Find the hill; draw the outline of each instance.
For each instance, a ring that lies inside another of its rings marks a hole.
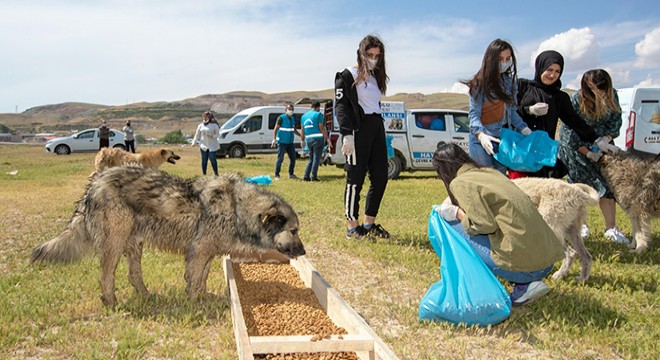
[[[249,107],[265,105],[281,105],[287,103],[294,103],[302,98],[319,99],[331,99],[333,95],[333,88],[316,91],[299,91],[269,94],[256,91],[238,91],[221,94],[208,94],[173,102],[144,102],[115,106],[71,102],[33,107],[19,114],[0,114],[0,124],[12,130],[26,133],[51,132],[65,132],[98,126],[102,120],[107,120],[111,127],[120,128],[128,119],[145,135],[150,132],[159,133],[175,130],[191,131],[200,120],[202,113],[209,109],[215,113],[220,122],[224,122],[236,113]],[[469,99],[465,94],[439,93],[426,95],[418,93],[400,93],[384,98],[389,101],[405,101],[407,108],[438,108],[467,109]]]

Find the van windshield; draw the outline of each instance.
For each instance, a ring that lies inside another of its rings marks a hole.
[[[234,127],[240,123],[241,121],[247,117],[247,115],[240,114],[236,114],[221,126],[221,129],[230,129]]]

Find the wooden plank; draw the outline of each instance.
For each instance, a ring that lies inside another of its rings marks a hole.
[[[370,351],[374,351],[374,343],[372,338],[367,335],[341,335],[342,339],[337,335],[333,335],[328,339],[323,339],[316,341],[311,341],[313,336],[308,335],[304,336],[251,336],[249,339],[254,354],[283,353],[296,353],[305,352],[309,353],[326,352],[349,352]]]
[[[233,272],[232,263],[229,257],[225,256],[223,259],[223,269],[225,273],[227,285],[227,292],[229,299],[232,317],[233,326],[238,356],[240,360],[254,360],[253,352],[251,348],[250,341],[248,335],[238,294],[236,283]]]
[[[399,359],[396,355],[387,345],[371,328],[359,314],[331,287],[306,258],[304,256],[291,260],[290,264],[299,271],[301,278],[305,284],[313,290],[319,302],[326,312],[336,325],[343,327],[351,334],[369,335],[374,341],[374,350],[375,354],[370,354],[369,358],[381,359],[385,360],[394,359]]]

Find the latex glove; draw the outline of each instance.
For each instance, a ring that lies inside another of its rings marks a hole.
[[[457,220],[457,215],[459,208],[458,206],[444,203],[439,206],[436,206],[434,210],[444,219],[448,221],[453,221]]]
[[[343,155],[347,156],[347,157],[352,155],[353,154],[355,150],[354,137],[353,135],[347,135],[343,137],[341,150]]]
[[[598,138],[597,138],[594,143],[600,148],[604,147],[605,145],[609,144],[610,140],[611,139],[607,136],[602,136]]]
[[[271,148],[276,148],[276,139],[273,139],[271,143]]]
[[[604,152],[609,153],[617,153],[623,150],[621,149],[615,145],[610,144],[606,144],[602,147],[598,147]]]
[[[533,105],[529,106],[528,110],[530,114],[537,116],[542,116],[547,114],[548,112],[548,104],[546,103],[540,102]]]
[[[528,127],[523,128],[520,132],[523,135],[527,136],[531,134],[532,132],[532,130]]]
[[[500,142],[500,139],[493,137],[482,132],[477,136],[482,146],[488,155],[493,155],[494,153],[492,142]]]
[[[586,155],[587,158],[594,162],[598,162],[602,156],[603,155],[599,152],[595,152],[589,151]]]

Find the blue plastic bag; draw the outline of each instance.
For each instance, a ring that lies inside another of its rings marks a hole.
[[[395,155],[394,149],[392,145],[392,142],[394,137],[391,135],[386,135],[386,140],[387,154],[388,158],[393,158]]]
[[[268,185],[272,184],[272,181],[269,175],[260,175],[262,176],[257,176],[245,178],[245,181],[248,182],[260,185]]]
[[[446,321],[454,324],[479,325],[484,326],[497,324],[510,316],[511,304],[510,297],[502,285],[473,249],[467,241],[432,209],[429,219],[428,234],[431,243],[435,251],[441,259],[440,271],[441,275],[441,280],[432,285],[422,299],[419,306],[419,320],[440,321]]]
[[[558,142],[550,138],[547,132],[543,131],[533,131],[530,135],[526,136],[506,128],[502,128],[500,134],[500,141],[498,153],[493,154],[496,160],[508,168],[514,170],[524,172],[534,172],[538,171],[544,166],[554,167],[556,163],[558,152]]]

